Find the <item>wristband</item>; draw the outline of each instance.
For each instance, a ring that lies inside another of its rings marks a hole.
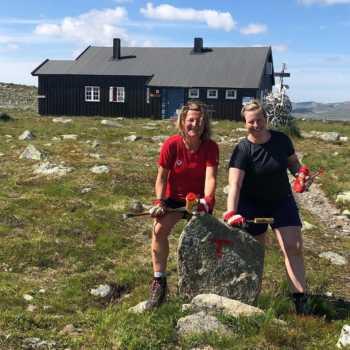
[[[224,214],[224,218],[223,216],[225,222],[227,222],[232,216],[236,215],[236,211],[232,210]]]

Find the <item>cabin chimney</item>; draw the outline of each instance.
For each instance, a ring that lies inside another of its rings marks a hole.
[[[121,55],[121,40],[118,38],[114,38],[113,41],[113,59],[117,59],[116,60],[120,59]]]
[[[194,47],[193,51],[196,53],[200,53],[203,52],[203,38],[194,38]]]

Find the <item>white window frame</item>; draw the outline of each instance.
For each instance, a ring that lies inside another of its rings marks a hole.
[[[236,100],[237,98],[237,90],[235,89],[226,89],[225,94],[225,99],[232,100]],[[228,95],[230,94],[228,93],[233,92],[233,96]]]
[[[267,62],[266,65],[265,70],[265,74],[268,75],[272,75],[273,71],[273,69],[272,62]]]
[[[199,88],[190,88],[188,91],[188,97],[191,98],[199,98]]]
[[[100,102],[100,87],[98,86],[85,86],[85,102]]]
[[[207,89],[207,99],[218,99],[218,89]],[[210,94],[211,92],[215,92],[215,96],[211,96]]]
[[[109,102],[116,103],[125,103],[125,87],[111,86],[109,89]],[[116,93],[114,93],[114,92],[116,88]]]
[[[146,89],[146,103],[149,104],[150,102],[150,89],[148,86]]]

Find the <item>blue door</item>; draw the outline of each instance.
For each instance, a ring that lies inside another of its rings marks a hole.
[[[167,89],[163,89],[162,98],[162,117],[165,118],[169,118],[175,116],[176,116],[176,110],[182,107],[184,103],[184,89],[182,88],[165,88]]]

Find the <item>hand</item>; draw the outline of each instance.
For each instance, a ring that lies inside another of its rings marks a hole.
[[[296,174],[296,178],[293,182],[293,188],[294,192],[298,193],[302,193],[308,190],[308,189],[311,185],[313,181],[312,177],[310,175],[310,171],[308,167],[306,166],[301,166]]]
[[[231,226],[238,226],[243,225],[246,221],[246,219],[241,215],[232,210],[232,211],[225,212],[223,216],[225,222],[226,222]]]
[[[157,199],[153,201],[153,205],[149,210],[150,216],[154,218],[158,218],[164,216],[166,213],[166,206],[163,199]]]
[[[206,197],[199,199],[199,203],[197,209],[198,212],[201,213],[212,213],[215,203],[215,197],[206,196]]]

